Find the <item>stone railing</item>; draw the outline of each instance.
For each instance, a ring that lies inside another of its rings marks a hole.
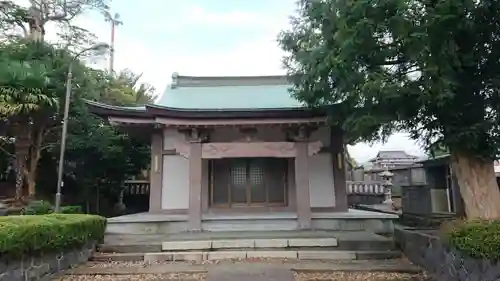
[[[385,201],[387,192],[386,187],[382,181],[347,181],[346,186],[348,198],[348,204],[351,206],[360,204],[365,205],[370,205],[381,204]]]
[[[385,189],[384,182],[380,181],[347,181],[346,183],[347,193],[348,195],[352,194],[375,195],[383,195],[385,191]]]
[[[85,246],[78,249],[66,251],[62,253],[47,254],[35,256],[25,256],[19,260],[0,260],[0,280],[17,281],[51,280],[51,276],[60,272],[78,265],[87,262],[93,253],[95,248],[95,243],[90,243]]]
[[[147,180],[128,180],[124,182],[125,186],[124,193],[126,195],[132,195],[149,194],[150,190],[150,182]]]

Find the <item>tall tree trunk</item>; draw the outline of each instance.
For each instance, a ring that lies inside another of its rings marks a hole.
[[[36,186],[37,170],[37,166],[40,156],[40,152],[34,152],[32,151],[29,155],[29,159],[27,167],[25,167],[24,174],[26,182],[26,184],[28,188],[28,196],[33,200],[36,196]]]
[[[24,172],[25,160],[18,154],[16,154],[15,165],[16,176],[15,189],[15,201],[18,202],[22,201],[23,195]]]
[[[452,166],[456,174],[460,188],[461,195],[464,201],[466,214],[468,219],[486,219],[488,220],[500,218],[500,191],[497,183],[493,164],[493,160],[486,160],[471,156],[458,152],[452,153]]]
[[[35,1],[30,0],[31,6],[29,9],[29,39],[35,41],[43,41],[45,30],[44,32],[42,13],[42,7]]]
[[[23,137],[17,137],[15,141],[15,164],[16,178],[15,189],[16,191],[15,196],[15,200],[18,202],[22,201],[23,197],[24,179],[24,175],[26,164],[27,157],[29,153],[29,138]]]
[[[21,202],[23,198],[24,179],[24,175],[26,164],[27,158],[29,154],[30,141],[29,128],[30,125],[27,119],[23,116],[19,116],[13,123],[12,125],[15,137],[14,145],[15,167],[16,176],[15,191],[15,199],[17,202]]]
[[[33,199],[36,195],[36,183],[38,162],[39,162],[41,155],[42,148],[43,138],[45,131],[45,126],[40,126],[37,133],[34,134],[33,139],[33,144],[30,149],[28,165],[25,169],[25,177],[28,188],[28,196]]]

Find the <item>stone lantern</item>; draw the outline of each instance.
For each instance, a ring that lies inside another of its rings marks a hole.
[[[381,177],[383,181],[384,191],[384,204],[393,204],[392,197],[392,179],[394,175],[393,173],[389,171],[387,167],[386,166],[384,171],[378,174]]]

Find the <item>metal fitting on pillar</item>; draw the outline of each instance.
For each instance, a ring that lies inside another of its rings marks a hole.
[[[386,166],[384,171],[378,174],[381,177],[383,181],[384,191],[384,204],[388,204],[392,205],[393,204],[392,197],[392,179],[394,175],[394,174],[389,171],[387,167]]]

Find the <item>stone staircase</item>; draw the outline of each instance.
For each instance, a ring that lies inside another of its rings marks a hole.
[[[396,250],[392,238],[385,237],[364,231],[343,231],[339,232],[325,231],[280,231],[246,232],[232,231],[234,232],[217,232],[183,233],[163,236],[159,235],[107,235],[104,244],[100,245],[99,250],[93,257],[93,261],[143,261],[147,262],[170,261],[184,261],[203,262],[209,260],[242,259],[259,259],[266,258],[300,260],[355,260],[378,259],[391,259],[401,257],[400,252]]]

